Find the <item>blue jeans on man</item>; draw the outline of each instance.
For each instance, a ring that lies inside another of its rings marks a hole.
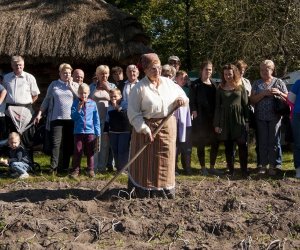
[[[127,164],[129,156],[129,146],[131,134],[130,132],[122,132],[118,133],[110,132],[109,135],[110,140],[110,144],[112,149],[115,162],[115,166],[117,170],[118,171],[119,171]]]

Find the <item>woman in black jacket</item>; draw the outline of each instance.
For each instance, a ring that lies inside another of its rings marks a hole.
[[[216,87],[215,83],[211,79],[213,69],[213,65],[211,61],[204,61],[200,66],[200,78],[192,82],[191,86],[190,101],[190,105],[192,113],[193,119],[193,136],[195,140],[197,151],[198,158],[201,166],[201,171],[202,175],[208,175],[209,172],[217,175],[221,173],[221,172],[215,169],[215,164],[218,151],[219,144],[213,125],[214,113],[215,107]],[[210,168],[208,172],[205,163],[205,146],[210,146]]]

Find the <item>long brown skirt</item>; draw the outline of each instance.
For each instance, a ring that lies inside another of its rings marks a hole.
[[[176,120],[174,116],[171,116],[160,131],[156,136],[153,142],[149,145],[145,149],[129,168],[129,183],[138,188],[145,190],[170,190],[175,189],[175,166],[176,144],[176,134],[177,136]],[[131,141],[130,157],[133,157],[140,148],[144,146],[147,141],[147,136],[141,133],[137,133],[133,130]],[[147,124],[153,132],[161,123],[162,119],[151,119],[146,121]]]

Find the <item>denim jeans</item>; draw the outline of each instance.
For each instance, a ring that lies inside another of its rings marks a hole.
[[[126,132],[124,133],[111,133],[109,134],[110,142],[114,157],[115,161],[115,165],[118,171],[119,171],[127,164],[129,156],[129,150],[130,136],[131,136],[130,132]]]
[[[266,121],[261,120],[257,120],[258,139],[259,149],[259,157],[261,165],[265,166],[269,164],[273,166],[280,165],[282,164],[282,153],[280,141],[281,132],[280,131],[281,123],[281,119],[278,120]]]
[[[276,164],[277,166],[281,166],[282,164],[282,156],[281,139],[281,135],[280,133],[277,137],[277,145],[276,160]],[[256,126],[255,131],[255,136],[256,144],[255,149],[257,162],[257,166],[262,165],[260,160],[259,153],[259,141],[258,130]]]
[[[294,156],[294,167],[296,168],[300,168],[300,113],[295,113],[293,114],[292,125],[293,132],[294,144],[293,154]]]
[[[94,156],[94,168],[95,172],[103,172],[107,169],[106,168],[108,161],[109,155],[109,151],[110,145],[108,135],[107,133],[104,133],[104,123],[105,122],[101,123],[101,138],[100,151],[95,153]]]
[[[27,172],[30,168],[29,164],[22,162],[13,162],[9,164],[10,169],[14,172],[16,172],[21,175],[22,174],[27,173]]]

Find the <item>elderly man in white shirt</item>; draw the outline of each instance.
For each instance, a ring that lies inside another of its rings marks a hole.
[[[40,92],[36,80],[34,76],[24,71],[24,59],[20,56],[13,56],[11,60],[11,66],[14,71],[5,75],[3,80],[3,84],[7,91],[6,103],[14,105],[28,105],[34,103],[37,99]]]
[[[137,67],[137,66],[132,64],[127,66],[126,73],[128,80],[125,81],[125,85],[123,91],[123,100],[127,102],[128,102],[128,100],[129,94],[131,90],[139,80],[138,81],[139,71]]]
[[[11,106],[23,106],[28,108],[32,110],[32,105],[37,99],[40,93],[35,77],[29,73],[24,71],[24,59],[20,56],[12,56],[11,61],[11,66],[14,71],[5,75],[3,81],[3,85],[7,91],[6,102],[6,107]],[[8,128],[13,130],[9,132],[15,131],[11,125],[11,121],[10,117],[7,117]]]

